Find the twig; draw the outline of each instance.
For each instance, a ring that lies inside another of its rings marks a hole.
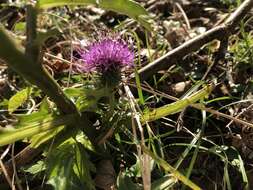
[[[203,106],[198,104],[193,104],[190,106],[198,109],[203,110],[204,110],[215,115],[220,116],[224,118],[228,119],[241,124],[244,125],[248,126],[252,128],[253,128],[253,124],[243,120],[239,119],[236,117],[231,116],[217,111]]]
[[[0,166],[5,177],[5,178],[7,181],[10,187],[12,187],[12,182],[8,172],[2,160],[8,153],[10,149],[11,145],[10,144],[2,154],[0,158]]]
[[[97,145],[101,145],[106,142],[106,140],[112,136],[114,131],[114,127],[111,127],[105,135],[100,139],[99,140],[97,143]]]
[[[188,30],[192,29],[191,28],[189,20],[185,12],[180,4],[176,2],[175,4],[181,13],[184,19]]]
[[[220,38],[227,35],[227,33],[225,25],[221,25],[208,31],[207,32],[192,39],[186,42],[178,47],[167,53],[153,62],[145,66],[138,71],[138,72],[140,76],[141,80],[144,80],[153,74],[160,70],[169,68],[170,67],[177,61],[187,55],[187,54],[197,50],[205,44],[215,39]]]
[[[28,146],[25,148],[17,154],[11,159],[9,160],[4,164],[9,174],[13,174],[13,167],[12,162],[13,158],[15,161],[15,165],[17,169],[18,168],[30,162],[36,156],[41,152],[41,150],[33,148],[32,148],[29,146]]]
[[[16,178],[16,183],[19,190],[23,190],[23,189],[20,183],[20,180],[17,174],[15,160],[14,151],[15,143],[13,143],[12,146],[11,156],[13,172],[12,185],[12,189],[15,190],[15,180]]]
[[[252,108],[253,108],[253,104],[251,104],[251,105],[244,109],[238,114],[234,117],[237,118],[238,118],[247,111]],[[226,128],[229,128],[230,126],[234,121],[235,120],[231,120],[226,126]]]
[[[231,30],[231,32],[235,30],[236,25],[238,25],[238,24],[245,16],[251,9],[253,6],[253,0],[245,0],[233,13],[229,16],[225,22],[226,26],[227,24],[227,29],[230,30]]]
[[[72,65],[73,63],[72,62],[62,58],[49,53],[45,53],[46,56],[59,60],[67,64]]]
[[[200,35],[186,42],[178,47],[167,53],[163,56],[151,63],[140,69],[138,72],[142,80],[146,79],[153,74],[160,70],[167,69],[177,61],[181,59],[189,53],[190,53],[199,49],[205,44],[215,39],[222,40],[225,38],[228,38],[229,35],[233,34],[235,30],[235,26],[237,25],[253,6],[253,0],[245,0],[237,9],[234,13],[232,13],[224,23],[216,27],[209,30],[203,34]],[[131,76],[134,77],[134,74]]]

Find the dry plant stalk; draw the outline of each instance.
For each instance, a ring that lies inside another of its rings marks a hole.
[[[124,84],[124,88],[127,95],[132,112],[132,128],[133,132],[134,140],[136,143],[138,156],[141,162],[141,168],[143,183],[144,190],[150,190],[151,188],[151,180],[150,161],[150,156],[143,152],[141,147],[145,147],[145,140],[142,125],[141,123],[140,112],[137,111],[136,107],[140,110],[130,89],[126,84]],[[138,138],[137,136],[136,123],[139,130],[141,137],[141,144],[138,143]]]

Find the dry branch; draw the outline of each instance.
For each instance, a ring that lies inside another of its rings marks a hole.
[[[245,0],[228,18],[224,23],[216,27],[211,29],[204,33],[186,42],[178,47],[167,53],[158,59],[140,69],[138,72],[140,76],[141,80],[144,80],[155,73],[160,70],[167,69],[171,66],[176,62],[181,59],[188,54],[195,51],[199,49],[204,45],[209,42],[216,39],[222,41],[222,40],[227,38],[232,34],[234,33],[235,29],[235,28],[238,24],[245,16],[253,6],[253,0]]]

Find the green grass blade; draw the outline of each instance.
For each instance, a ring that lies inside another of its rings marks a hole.
[[[202,189],[190,180],[188,179],[177,170],[169,164],[164,160],[157,156],[148,149],[146,147],[142,146],[142,150],[156,161],[166,172],[170,172],[175,178],[179,180],[184,184],[192,189],[196,190],[200,190]]]
[[[200,131],[192,140],[188,146],[181,155],[174,166],[177,170],[181,164],[186,157],[189,153],[193,147],[197,142],[199,138],[200,134]]]
[[[99,4],[99,7],[104,9],[114,11],[123,14],[127,15],[132,18],[136,20],[141,24],[147,29],[150,31],[151,30],[151,26],[149,22],[147,21],[149,17],[147,11],[138,3],[134,1],[130,0],[101,0]]]
[[[189,178],[190,178],[195,162],[196,162],[199,151],[199,148],[201,144],[202,138],[203,137],[206,124],[206,112],[204,111],[202,111],[202,115],[203,117],[202,121],[202,125],[198,141],[197,140],[197,145],[193,153],[193,155],[188,168],[187,170],[186,177]],[[183,187],[183,190],[186,188],[184,187]]]
[[[238,151],[236,150],[239,162],[239,169],[242,175],[242,178],[244,185],[245,183],[244,190],[249,190],[250,186],[249,188],[249,183],[246,171],[245,169],[243,160],[240,155]]]
[[[135,38],[137,43],[138,55],[138,63],[137,67],[135,67],[134,69],[135,77],[137,88],[139,98],[140,102],[141,105],[145,105],[145,102],[142,91],[141,86],[140,76],[139,76],[137,68],[138,67],[141,67],[141,52],[140,41],[137,34],[135,33],[137,32],[132,32]]]
[[[230,179],[228,169],[228,163],[225,163],[224,170],[224,178],[225,184],[228,186],[226,186],[228,190],[232,190]]]

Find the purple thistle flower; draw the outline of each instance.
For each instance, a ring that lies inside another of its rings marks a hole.
[[[130,67],[133,66],[134,60],[134,53],[128,47],[126,42],[122,40],[111,38],[105,38],[101,40],[90,45],[85,52],[81,54],[81,59],[83,60],[83,64],[82,69],[87,72],[97,71],[103,75],[105,74],[110,75],[110,72],[119,72],[122,68],[126,67]]]

